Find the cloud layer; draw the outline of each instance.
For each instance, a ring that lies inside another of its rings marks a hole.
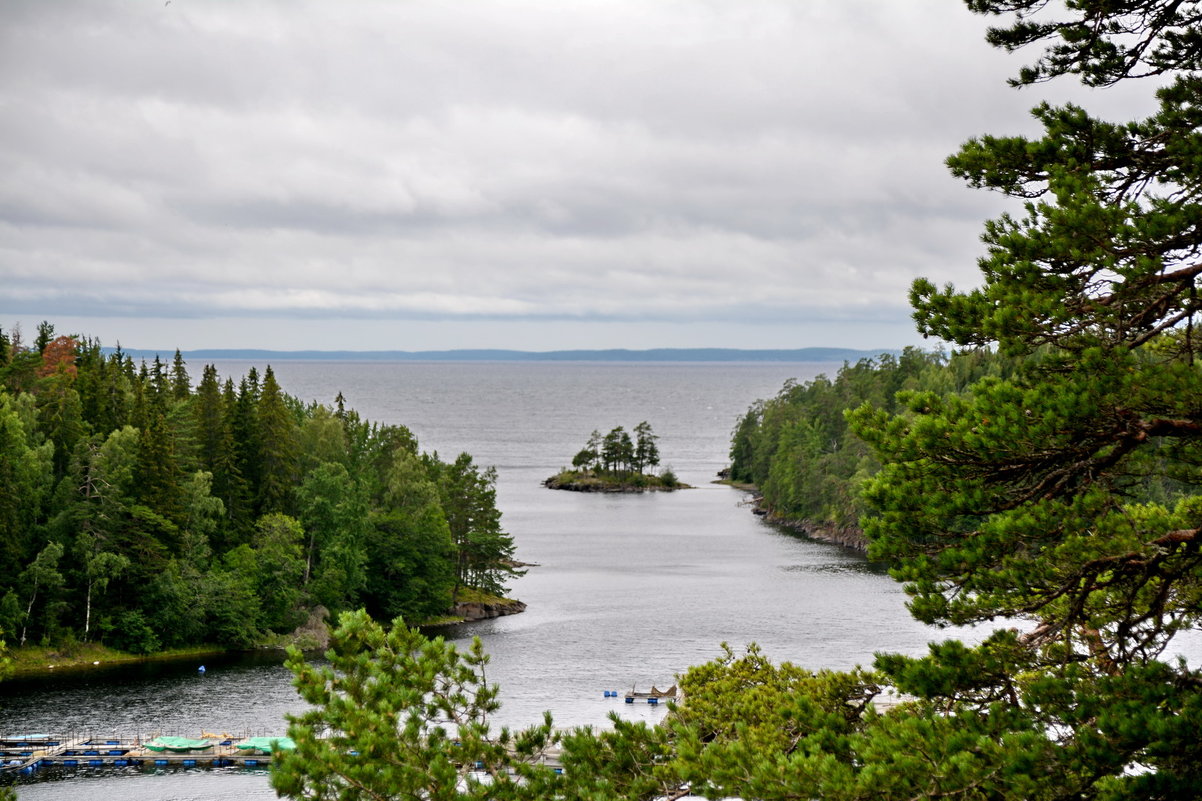
[[[982,43],[983,23],[954,2],[642,0],[260,2],[6,1],[0,42],[0,321],[56,319],[101,327],[103,336],[137,346],[355,347],[363,337],[418,336],[425,347],[799,346],[825,344],[890,347],[914,341],[904,295],[914,276],[973,284],[981,220],[999,210],[999,199],[970,191],[948,176],[941,161],[970,135],[1023,129],[1032,99],[1002,85],[1019,64]]]

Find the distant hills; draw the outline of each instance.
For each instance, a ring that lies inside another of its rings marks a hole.
[[[641,350],[616,349],[594,350],[529,351],[494,349],[471,349],[424,351],[329,351],[315,350],[287,351],[256,349],[203,349],[182,351],[183,358],[190,361],[216,360],[287,361],[294,360],[395,362],[412,361],[503,361],[526,362],[556,361],[627,362],[843,362],[875,357],[883,353],[899,354],[898,349],[865,350],[825,347],[811,347],[796,349],[768,349],[754,350],[719,348],[660,348]],[[123,352],[136,359],[152,359],[157,355],[168,361],[175,351],[122,348]]]

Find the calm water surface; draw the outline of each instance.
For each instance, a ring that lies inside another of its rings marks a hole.
[[[498,469],[498,502],[522,560],[536,564],[511,590],[530,606],[524,614],[448,629],[445,636],[465,642],[478,635],[491,655],[488,679],[501,685],[503,706],[497,722],[514,725],[536,722],[549,709],[559,725],[604,725],[609,712],[655,721],[664,710],[602,697],[604,691],[670,685],[679,671],[719,655],[722,641],[738,648],[755,641],[773,658],[816,668],[846,668],[871,662],[874,650],[921,652],[928,640],[944,636],[909,619],[899,586],[854,553],[784,534],[749,513],[746,493],[710,483],[727,461],[730,431],[752,401],[776,394],[787,379],[805,380],[839,368],[829,364],[368,363],[282,362],[272,366],[287,393],[331,405],[338,392],[366,419],[407,425],[425,448],[450,459],[463,450]],[[0,731],[66,731],[283,733],[283,714],[302,708],[285,671],[276,661],[243,657],[209,661],[202,677],[191,662],[77,677],[0,685]],[[695,489],[668,494],[594,495],[545,490],[539,483],[569,462],[593,429],[631,428],[646,419],[656,431],[664,461]],[[72,773],[21,785],[21,799],[274,799],[264,772],[236,769],[184,771]],[[251,362],[217,362],[220,372],[240,378]]]

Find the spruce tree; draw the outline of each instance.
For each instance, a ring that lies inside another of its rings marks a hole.
[[[227,411],[230,415],[230,425],[232,441],[237,455],[237,472],[245,482],[249,499],[253,502],[257,494],[261,472],[260,445],[261,439],[258,415],[258,396],[257,375],[252,368],[249,374],[240,380],[236,398],[231,409],[229,402],[230,394],[226,393]]]
[[[186,368],[186,362],[177,348],[173,358],[170,379],[171,395],[174,401],[179,402],[187,400],[190,396],[192,391],[191,380]]]
[[[198,459],[201,469],[213,472],[217,463],[222,442],[226,430],[225,407],[215,365],[210,364],[203,367],[202,378],[196,390],[196,401],[193,408],[195,416],[195,432],[197,440]]]
[[[219,530],[231,536],[237,535],[244,541],[249,532],[252,521],[252,505],[250,501],[250,489],[241,469],[243,455],[235,439],[235,421],[239,406],[239,398],[234,389],[232,379],[227,379],[222,390],[222,427],[210,468],[213,474],[212,494],[223,501],[228,525]],[[214,547],[223,552],[231,542],[227,541],[214,542]],[[219,537],[227,536],[219,533]]]
[[[295,418],[285,401],[284,395],[275,378],[272,368],[268,366],[265,372],[257,409],[259,445],[259,482],[257,498],[257,508],[260,515],[272,512],[289,512],[293,505],[292,491],[299,479],[298,426]]]

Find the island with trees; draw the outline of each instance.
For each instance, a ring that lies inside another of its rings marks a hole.
[[[658,436],[654,434],[648,422],[643,421],[633,428],[634,437],[619,425],[603,436],[599,430],[594,430],[583,448],[574,456],[571,469],[565,469],[544,481],[544,486],[554,489],[588,492],[634,493],[648,491],[670,491],[689,487],[680,482],[669,466],[653,473],[660,462],[660,454],[656,443]]]
[[[414,624],[521,610],[521,603],[504,599],[508,579],[520,573],[496,506],[495,473],[463,453],[449,462],[422,450],[407,427],[366,422],[338,396],[332,406],[301,402],[282,391],[271,368],[223,380],[209,364],[195,386],[182,357],[140,363],[87,337],[56,335],[52,323],[43,322],[30,342],[18,330],[0,331],[0,625],[17,669],[192,649],[239,649],[281,642],[295,632],[318,629],[323,615],[362,608],[380,621],[401,617]]]

